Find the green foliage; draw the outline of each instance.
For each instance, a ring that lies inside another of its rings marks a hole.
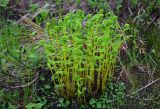
[[[0,89],[0,109],[3,108],[15,109],[17,104],[12,101],[20,102],[23,101],[25,108],[29,109],[36,108],[36,109],[47,108],[55,103],[58,108],[70,108],[77,101],[81,103],[89,101],[87,105],[81,104],[80,108],[113,109],[113,108],[118,109],[125,101],[125,87],[123,83],[117,84],[108,84],[108,81],[113,77],[114,69],[121,46],[126,38],[125,32],[132,31],[131,42],[132,47],[128,52],[128,56],[130,63],[126,66],[129,67],[141,63],[146,59],[142,60],[138,52],[137,35],[139,37],[141,30],[149,23],[145,21],[151,21],[150,16],[154,9],[160,8],[160,0],[153,0],[151,1],[145,0],[141,3],[137,0],[130,0],[131,7],[128,7],[132,13],[139,5],[143,5],[138,9],[138,14],[134,19],[135,26],[133,30],[129,30],[129,26],[128,24],[121,28],[117,22],[117,17],[110,12],[106,14],[103,14],[108,11],[108,5],[107,0],[86,0],[87,8],[87,13],[90,11],[96,15],[87,15],[80,11],[68,14],[62,19],[66,7],[74,5],[78,8],[81,7],[81,0],[72,1],[74,0],[67,1],[61,0],[46,0],[55,4],[56,10],[53,15],[55,18],[50,19],[46,26],[46,38],[40,43],[43,45],[46,56],[47,65],[51,72],[52,76],[51,78],[53,82],[55,91],[51,92],[52,88],[49,77],[49,82],[45,83],[47,77],[40,77],[43,86],[38,89],[43,95],[34,96],[35,88],[28,87],[23,89],[23,98],[20,94],[22,90],[17,90],[9,92]],[[6,86],[15,82],[13,78],[8,74],[15,74],[20,78],[19,81],[23,84],[32,80],[33,74],[36,68],[38,68],[43,50],[39,52],[37,48],[40,47],[35,43],[31,43],[31,38],[37,34],[36,30],[30,33],[23,27],[16,24],[17,22],[8,21],[6,25],[4,21],[0,21],[0,75],[1,79],[4,79],[7,84]],[[158,61],[160,60],[160,50],[159,52],[160,45],[159,43],[160,39],[157,35],[159,32],[159,26],[151,29],[145,35],[148,39],[153,53]],[[50,10],[46,8],[40,10],[39,14],[35,19],[36,24],[41,24],[45,22],[49,15]],[[123,0],[116,0],[115,5],[114,12],[119,15]],[[0,5],[1,13],[5,16],[3,10],[8,5],[10,0],[0,0]],[[34,13],[39,8],[37,3],[29,5],[29,12]],[[138,83],[139,87],[141,81],[137,82],[137,77],[136,81],[132,81],[132,87],[136,90]],[[99,12],[95,14],[97,11],[103,9],[105,12]],[[152,98],[152,94],[148,94],[148,98]],[[15,0],[16,3],[21,0]],[[101,95],[98,99],[99,92]],[[133,16],[137,13],[133,12]],[[32,94],[32,99],[29,98]],[[142,102],[142,105],[147,104]],[[31,99],[30,103],[27,102]],[[54,92],[56,92],[56,97]]]
[[[33,68],[37,66],[38,66],[40,58],[38,52],[36,50],[36,44],[32,44],[31,46],[30,40],[31,42],[31,37],[27,36],[27,30],[25,34],[25,32],[24,28],[19,26],[14,23],[10,25],[6,24],[2,30],[1,28],[0,35],[1,33],[0,41],[1,45],[0,46],[1,53],[0,54],[0,58],[1,66],[3,70],[7,70],[7,64],[9,64],[14,63],[15,67],[17,65],[21,65],[27,68]]]
[[[138,0],[131,0],[131,4],[134,9],[137,5],[138,3]]]
[[[4,7],[8,5],[6,4],[8,4],[10,0],[0,0],[0,7]]]
[[[47,23],[47,31],[48,35],[47,39],[43,40],[41,43],[44,47],[47,60],[47,64],[52,72],[52,78],[55,87],[55,91],[63,97],[72,98],[76,97],[80,103],[84,97],[85,99],[85,92],[88,92],[90,96],[95,90],[98,94],[98,91],[103,92],[106,86],[107,81],[113,76],[115,63],[119,52],[119,49],[124,40],[122,40],[125,35],[121,29],[116,21],[117,17],[110,13],[105,14],[105,15],[100,12],[93,16],[89,14],[86,17],[82,11],[78,11],[75,13],[71,13],[65,16],[64,19],[59,19],[57,22],[56,19],[52,19],[52,21]]]
[[[86,101],[85,104],[83,104],[77,105],[77,108],[82,109],[117,109],[121,107],[119,106],[123,106],[126,102],[125,94],[126,88],[124,84],[124,83],[121,82],[116,84],[109,83],[107,87],[106,87],[104,92],[100,97],[94,98],[93,97]],[[75,102],[73,101],[68,101],[68,100],[63,98],[59,98],[58,100],[57,107],[62,108],[68,109],[72,107],[72,109],[75,104]]]
[[[70,103],[69,100],[65,100],[62,98],[60,98],[57,105],[59,108],[65,108],[65,109],[69,107]]]
[[[155,25],[155,24],[149,28],[152,28],[150,29],[145,33],[146,37],[147,35],[148,41],[149,42],[151,46],[152,52],[154,55],[156,62],[158,62],[159,64],[160,60],[160,52],[159,47],[160,49],[160,42],[159,44],[160,38],[160,36],[156,34],[160,34],[160,30],[159,32],[160,28],[160,24]]]
[[[35,12],[38,8],[38,4],[30,4],[29,9],[30,12]]]
[[[35,74],[35,69],[39,66],[40,58],[39,52],[37,49],[37,45],[36,43],[34,44],[31,43],[31,37],[28,32],[23,26],[17,25],[17,23],[13,21],[3,21],[2,27],[3,27],[0,31],[0,77],[3,77],[1,85],[2,85],[4,89],[7,87],[6,90],[10,90],[10,85],[13,86],[17,86],[16,84],[17,80],[19,85],[23,84],[27,84],[28,82],[32,81],[33,77]],[[20,99],[23,99],[24,104],[26,104],[28,101],[31,94],[33,94],[34,95],[32,91],[34,91],[34,87],[25,87],[27,88],[23,88],[23,90],[13,90],[6,92],[5,90],[0,96],[1,101],[2,99],[2,104],[6,104],[4,107],[7,108],[9,107],[6,105],[14,105],[14,102],[21,102]],[[4,82],[5,85],[3,86],[2,82]],[[21,94],[23,91],[23,96],[21,96]]]
[[[47,20],[47,19],[49,15],[49,9],[42,9],[39,14],[36,18],[36,23],[39,24]]]
[[[38,109],[42,109],[42,106],[45,104],[41,103],[30,103],[26,105],[25,108],[28,109],[34,109],[32,108]]]
[[[116,84],[109,84],[105,92],[101,97],[97,99],[93,98],[90,99],[89,104],[91,107],[91,108],[102,109],[108,109],[119,108],[119,106],[123,105],[125,102],[125,87],[124,83],[120,83]]]
[[[108,5],[107,0],[87,0],[87,4],[95,11],[100,10],[102,9],[106,11],[108,9]]]
[[[123,1],[124,0],[116,0],[115,3],[116,1],[115,6],[115,8],[114,13],[118,16],[120,14]]]

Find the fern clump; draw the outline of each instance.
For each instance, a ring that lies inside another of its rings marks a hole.
[[[82,11],[76,11],[78,12],[68,14],[62,19],[57,20],[52,18],[52,21],[48,22],[46,27],[47,33],[47,38],[42,44],[44,47],[47,60],[47,64],[49,68],[52,72],[52,79],[54,83],[54,87],[56,92],[64,97],[69,98],[75,98],[79,101],[82,101],[82,98],[86,98],[86,96],[91,95],[91,96],[96,93],[105,91],[104,90],[108,80],[113,76],[115,64],[120,48],[124,41],[124,36],[123,32],[117,22],[117,17],[110,13],[104,14],[100,12],[95,15],[90,14],[86,16]]]

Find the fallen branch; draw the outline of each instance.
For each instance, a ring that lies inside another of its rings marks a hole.
[[[155,80],[143,87],[134,92],[131,93],[131,95],[135,94],[146,88],[155,83],[159,81],[160,79],[160,78],[159,78]]]
[[[156,15],[149,24],[148,24],[144,30],[145,33],[151,25],[160,15],[160,12],[158,15],[157,13],[157,17]]]
[[[31,85],[37,81],[39,77],[39,73],[38,71],[34,79],[30,82],[24,85],[16,86],[11,86],[10,89],[16,89],[23,88],[27,87]]]

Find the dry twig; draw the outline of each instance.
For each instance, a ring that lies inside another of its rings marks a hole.
[[[131,93],[131,95],[133,95],[143,90],[144,89],[145,89],[151,85],[159,81],[160,79],[160,78],[159,78],[155,80],[143,87],[134,92]]]

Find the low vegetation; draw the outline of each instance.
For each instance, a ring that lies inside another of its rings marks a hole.
[[[98,0],[77,0],[75,1],[71,0],[67,1],[61,0],[32,0],[28,1],[22,0],[0,0],[0,84],[0,109],[15,109],[20,108],[31,109],[35,108],[38,109],[48,108],[63,109],[123,109],[127,108],[131,109],[138,108],[150,108],[152,109],[160,107],[159,83],[160,81],[159,66],[160,60],[159,42],[160,19],[159,21],[160,11],[160,1],[156,0],[150,1],[146,0],[142,1],[134,0]]]

